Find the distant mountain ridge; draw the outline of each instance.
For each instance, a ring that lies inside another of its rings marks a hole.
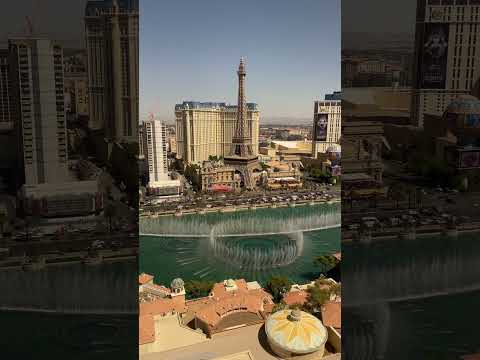
[[[265,125],[307,125],[313,122],[313,114],[312,117],[298,117],[284,116],[260,117],[260,125],[264,126]],[[169,126],[175,124],[175,119],[159,119]]]

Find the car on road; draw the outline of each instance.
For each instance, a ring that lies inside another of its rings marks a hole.
[[[91,248],[94,249],[100,249],[104,248],[105,244],[105,242],[101,240],[96,240],[91,243]]]

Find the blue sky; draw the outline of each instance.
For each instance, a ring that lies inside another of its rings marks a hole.
[[[160,120],[173,121],[175,104],[187,100],[236,102],[237,90],[237,78],[236,71],[240,57],[245,56],[247,69],[246,88],[247,101],[259,103],[263,118],[284,117],[303,119],[312,117],[314,100],[340,88],[340,0],[175,0],[177,1],[140,0],[140,115],[142,120],[150,111],[156,114]]]

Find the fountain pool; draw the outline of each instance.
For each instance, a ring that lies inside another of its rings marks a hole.
[[[340,205],[316,205],[291,208],[269,209],[262,209],[232,213],[220,213],[179,217],[163,217],[151,219],[143,219],[140,224],[141,233],[139,270],[154,275],[157,283],[169,284],[172,278],[194,279],[219,281],[227,278],[242,278],[264,282],[273,275],[284,275],[299,283],[309,281],[318,276],[319,270],[324,270],[313,264],[313,257],[340,251]]]

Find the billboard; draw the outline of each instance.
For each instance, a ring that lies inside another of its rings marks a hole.
[[[480,167],[480,152],[476,151],[467,151],[465,152],[460,152],[460,168],[476,168]]]
[[[335,177],[340,176],[341,176],[341,166],[337,165],[331,168],[331,176]]]
[[[467,114],[465,118],[465,122],[464,127],[471,128],[480,128],[480,115],[478,114]]]
[[[446,87],[447,64],[448,52],[449,24],[443,23],[427,23],[425,25],[423,41],[420,60],[421,61],[420,88],[427,89],[441,89]]]
[[[327,136],[328,114],[325,113],[315,114],[314,125],[314,140],[317,141],[326,141],[327,137]]]

